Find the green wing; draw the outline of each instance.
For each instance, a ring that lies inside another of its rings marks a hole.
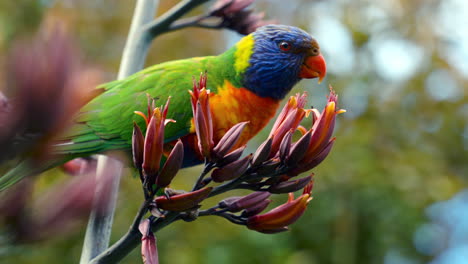
[[[81,156],[116,149],[130,149],[133,124],[134,120],[144,129],[144,121],[142,117],[135,115],[134,111],[147,112],[147,94],[156,99],[156,106],[164,105],[170,95],[172,100],[169,106],[168,118],[175,119],[176,123],[168,124],[166,128],[166,142],[176,139],[189,133],[190,123],[192,116],[190,97],[188,90],[192,89],[193,78],[198,78],[201,72],[208,71],[208,87],[212,92],[216,92],[217,87],[222,86],[225,78],[230,78],[231,72],[226,70],[225,65],[221,65],[216,57],[204,57],[168,62],[150,67],[123,80],[111,82],[98,87],[106,91],[82,108],[76,119],[76,123],[72,129],[66,133],[62,139],[67,143],[56,145],[55,150],[57,154],[63,154]]]

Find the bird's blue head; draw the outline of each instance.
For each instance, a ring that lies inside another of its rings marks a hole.
[[[296,27],[281,25],[268,25],[260,28],[253,33],[243,38],[237,45],[236,59],[235,64],[236,70],[243,72],[242,85],[262,97],[270,97],[278,100],[284,98],[296,83],[303,78],[319,78],[320,81],[325,77],[326,71],[325,61],[322,56],[317,41],[311,37],[308,33]]]

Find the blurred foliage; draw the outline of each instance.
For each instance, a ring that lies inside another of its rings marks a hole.
[[[465,187],[468,179],[468,71],[466,67],[468,39],[461,31],[466,29],[467,5],[464,1],[358,0],[301,1],[257,0],[257,10],[264,10],[269,18],[277,19],[281,23],[299,26],[316,36],[329,63],[329,74],[323,85],[317,85],[305,80],[293,92],[309,90],[310,104],[320,108],[325,104],[326,85],[331,84],[340,96],[340,107],[349,111],[340,116],[334,149],[328,159],[314,171],[316,175],[314,198],[304,216],[288,232],[275,235],[259,234],[217,218],[201,218],[191,223],[177,222],[157,234],[160,263],[326,263],[341,264],[364,263],[425,263],[433,257],[417,250],[413,242],[414,231],[426,220],[424,209],[434,202],[448,199]],[[86,59],[103,67],[110,81],[115,77],[134,6],[132,1],[83,1],[22,0],[0,2],[0,54],[4,53],[12,39],[35,31],[42,20],[65,24],[77,37]],[[182,58],[220,53],[240,37],[234,33],[196,29],[189,29],[164,35],[155,41],[146,65]],[[0,248],[0,263],[76,263],[80,255],[85,226],[84,222],[79,230],[65,237],[58,237],[45,243]],[[116,241],[128,228],[141,201],[139,182],[130,176],[123,179],[112,240]],[[200,168],[189,168],[179,175],[173,185],[178,189],[187,188],[186,184],[194,180]],[[123,263],[140,263],[139,250],[135,250]],[[178,1],[161,1],[158,13],[162,13]],[[42,178],[47,178],[60,173],[54,169]],[[274,196],[275,202],[282,203],[286,196]],[[253,145],[266,137],[263,133]],[[47,180],[41,180],[38,185],[46,185]]]

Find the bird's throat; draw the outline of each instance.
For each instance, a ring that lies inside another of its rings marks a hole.
[[[261,97],[257,95],[245,88],[238,88],[233,86],[229,81],[225,81],[223,87],[218,87],[216,94],[211,92],[210,102],[210,106],[213,122],[214,141],[218,142],[221,137],[227,132],[227,130],[239,122],[248,121],[249,123],[245,129],[237,145],[241,146],[245,144],[263,128],[267,125],[270,119],[273,118],[279,106],[279,100],[266,97]],[[191,132],[194,132],[193,120],[192,125]]]

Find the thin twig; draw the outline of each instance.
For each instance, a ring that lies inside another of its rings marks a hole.
[[[130,230],[137,231],[139,230],[139,226],[141,221],[143,217],[147,212],[150,201],[147,200],[143,202],[136,216],[135,217],[133,222],[130,228]]]
[[[146,32],[153,38],[163,33],[168,31],[172,23],[184,15],[191,10],[200,5],[210,0],[184,0],[179,3],[164,14],[155,20],[148,24],[144,26],[142,30]]]
[[[266,191],[266,189],[262,189],[263,185],[261,184],[254,184],[256,185],[248,184],[242,184],[242,183],[238,185],[237,184],[236,189],[242,189],[256,191]]]
[[[203,216],[212,215],[221,211],[217,211],[218,208],[219,210],[219,206],[215,206],[215,207],[210,208],[206,210],[200,210],[198,213],[199,216]]]
[[[182,19],[178,20],[171,25],[168,29],[168,30],[172,31],[181,29],[189,27],[196,27],[210,29],[219,29],[223,28],[224,24],[223,21],[221,21],[217,23],[210,23],[204,22],[202,21],[210,17],[206,15],[202,15],[204,16],[199,16]]]
[[[118,262],[124,258],[127,255],[136,247],[140,244],[141,238],[142,236],[138,229],[130,228],[128,232],[120,239],[114,244],[106,250],[92,260],[89,264],[113,264]],[[151,226],[152,232],[156,232],[178,219],[179,213],[175,212],[170,212],[163,218],[158,218]]]
[[[204,178],[215,166],[215,164],[208,162],[206,162],[203,170],[197,180],[192,189],[192,191],[198,190],[201,186],[200,186]]]
[[[139,231],[129,230],[126,234],[110,247],[99,255],[94,258],[89,264],[108,264],[117,263],[127,255],[137,246],[141,243],[141,239],[142,235]]]
[[[245,221],[244,221],[240,219],[235,215],[228,213],[223,213],[221,214],[216,214],[216,215],[224,218],[235,224],[241,225],[245,225],[246,224]]]
[[[244,179],[244,175],[240,177],[231,181],[225,183],[214,188],[210,193],[208,197],[210,197],[229,191],[235,189],[238,185],[242,183]]]

